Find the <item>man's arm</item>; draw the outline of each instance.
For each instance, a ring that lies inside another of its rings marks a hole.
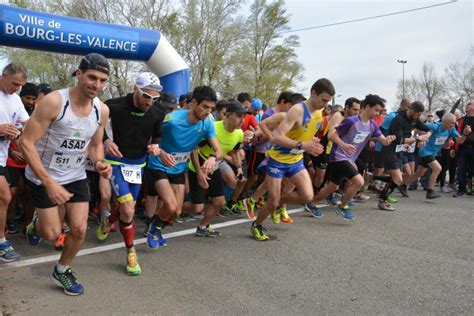
[[[279,125],[273,132],[273,144],[281,146],[287,148],[297,148],[298,142],[287,137],[286,135],[298,122],[302,121],[303,115],[303,109],[300,105],[295,105],[288,111],[286,116],[283,119]]]
[[[101,106],[101,120],[98,128],[92,138],[88,149],[89,157],[93,164],[96,170],[100,173],[102,177],[106,178],[110,178],[112,171],[111,166],[104,161],[104,146],[102,141],[104,133],[105,125],[108,119],[109,115],[109,109],[106,105],[102,103]]]
[[[21,151],[26,161],[30,167],[44,186],[47,186],[52,180],[47,171],[43,166],[40,157],[36,150],[35,145],[43,136],[46,132],[51,124],[59,114],[61,107],[62,98],[58,92],[53,92],[44,97],[31,116],[28,122],[25,126],[19,143]]]

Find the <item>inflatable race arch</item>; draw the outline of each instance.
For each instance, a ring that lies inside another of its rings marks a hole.
[[[44,13],[7,5],[0,5],[0,20],[1,30],[0,45],[60,53],[80,55],[85,55],[89,53],[99,53],[108,58],[140,61],[144,61],[147,65],[160,79],[165,91],[174,93],[177,97],[189,91],[190,73],[188,66],[183,59],[159,31],[130,27]]]

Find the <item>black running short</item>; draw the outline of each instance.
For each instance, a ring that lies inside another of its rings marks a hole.
[[[326,169],[328,165],[327,158],[327,154],[323,152],[323,153],[317,156],[310,155],[313,165],[314,168],[322,169]]]
[[[155,181],[153,180],[152,171],[152,170],[146,167],[144,169],[144,178],[146,183],[147,195],[152,196],[158,196],[155,185]]]
[[[67,191],[73,194],[72,198],[66,204],[73,203],[86,202],[88,203],[90,199],[90,193],[87,179],[77,181],[62,185]],[[34,207],[42,209],[50,208],[56,206],[49,198],[46,188],[42,185],[37,185],[27,179],[26,181],[31,190],[31,193]]]
[[[7,179],[10,186],[11,187],[13,188],[18,187],[18,184],[21,178],[24,178],[25,174],[25,168],[20,168],[12,166],[7,166]]]
[[[209,176],[211,180],[208,180],[209,188],[205,189],[200,186],[197,179],[197,173],[193,172],[192,170],[188,170],[188,177],[190,188],[191,200],[192,204],[204,204],[206,197],[206,192],[211,198],[217,197],[224,196],[224,184],[219,168],[213,174]]]
[[[419,164],[420,165],[426,168],[429,168],[429,164],[437,159],[433,156],[426,156],[424,157],[420,157]]]
[[[161,170],[155,169],[149,169],[152,181],[154,183],[160,180],[166,179],[168,180],[170,184],[181,185],[185,185],[185,173],[177,174],[169,174]]]
[[[359,174],[359,173],[355,166],[351,162],[347,161],[339,161],[335,162],[328,162],[328,180],[333,183],[340,186],[344,179],[351,179]]]
[[[246,151],[246,160],[248,165],[247,170],[247,174],[251,175],[255,175],[259,174],[258,167],[265,158],[265,153],[261,153],[254,150],[250,150]]]
[[[393,151],[384,151],[380,152],[377,152],[376,156],[375,157],[375,168],[382,168],[386,170],[391,170],[400,169],[402,165],[402,162],[401,153],[396,153]]]

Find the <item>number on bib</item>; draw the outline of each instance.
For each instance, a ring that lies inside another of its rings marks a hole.
[[[52,169],[62,170],[75,169],[81,167],[85,163],[86,159],[84,152],[79,153],[69,152],[60,152],[58,151],[54,153],[49,166]]]
[[[126,182],[134,184],[141,184],[142,182],[142,167],[138,165],[129,165],[123,164],[119,167],[121,167],[121,172],[123,177]]]

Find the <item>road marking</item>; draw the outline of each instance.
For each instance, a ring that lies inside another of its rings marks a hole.
[[[56,254],[54,255],[50,255],[34,258],[21,260],[4,264],[0,264],[0,271],[4,270],[29,266],[59,260],[61,254]],[[76,256],[76,257],[108,251],[125,247],[122,241],[118,243],[80,250]],[[250,222],[253,220],[245,218],[246,219],[239,219],[211,225],[215,228],[222,228],[241,224]],[[197,229],[193,228],[169,233],[162,236],[167,239],[194,234]],[[134,244],[138,245],[146,243],[146,238],[135,239]],[[304,208],[299,208],[297,209],[289,210],[288,213],[291,214],[298,213],[304,211]],[[327,207],[326,203],[318,206],[321,207]]]

